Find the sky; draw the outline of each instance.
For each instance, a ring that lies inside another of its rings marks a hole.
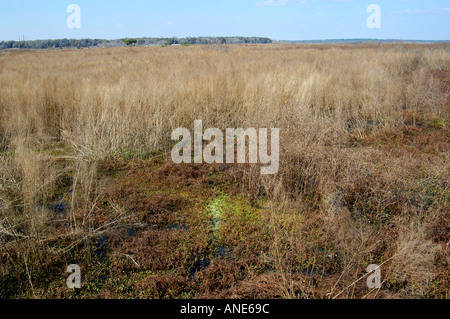
[[[450,0],[260,0],[67,0],[0,0],[0,41],[23,39],[27,40],[71,38],[76,39],[85,38],[114,39],[130,37],[246,36],[255,36],[268,37],[275,40],[311,40],[363,38],[417,40],[450,40]],[[381,11],[381,28],[369,28],[366,23],[370,15],[367,11],[369,4],[377,4]],[[72,13],[66,10],[71,3],[80,7],[80,28],[69,28],[66,21]]]

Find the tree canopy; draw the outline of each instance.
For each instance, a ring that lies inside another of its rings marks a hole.
[[[201,44],[205,45],[222,44],[247,44],[272,43],[272,40],[268,38],[254,37],[195,37],[179,38],[175,37],[169,38],[153,38],[148,37],[144,38],[130,38],[114,40],[90,39],[66,39],[46,40],[24,41],[0,41],[0,49],[44,49],[73,48],[106,47],[117,47],[127,45],[140,46],[163,45],[172,45],[176,44],[185,45],[192,45]]]
[[[134,45],[138,42],[137,39],[128,39],[128,38],[124,40],[125,44],[128,46]]]

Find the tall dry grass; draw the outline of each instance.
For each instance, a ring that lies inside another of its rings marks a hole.
[[[131,149],[138,151],[142,148],[159,149],[167,146],[167,135],[176,127],[192,127],[194,119],[202,119],[207,127],[281,127],[286,136],[301,137],[344,143],[350,134],[362,138],[369,130],[403,124],[401,112],[404,108],[413,109],[426,104],[439,111],[439,94],[429,72],[448,68],[448,49],[433,50],[420,48],[397,50],[388,46],[375,49],[361,49],[347,50],[331,48],[325,51],[309,48],[276,46],[231,47],[225,51],[204,47],[175,48],[115,49],[8,54],[1,57],[1,82],[2,136],[5,144],[12,145],[16,139],[36,139],[40,141],[63,140],[87,152],[114,152]]]
[[[448,155],[441,151],[423,167],[423,160],[405,152],[392,158],[376,146],[362,147],[369,137],[416,125],[425,118],[448,125],[447,92],[442,92],[442,84],[434,74],[450,69],[449,45],[432,46],[391,44],[364,46],[269,45],[216,47],[208,46],[153,48],[125,48],[36,52],[8,52],[0,56],[0,202],[2,211],[0,230],[2,238],[11,237],[18,241],[44,241],[61,234],[48,227],[54,217],[43,206],[57,191],[59,179],[70,172],[72,187],[69,222],[71,234],[84,233],[93,227],[88,220],[95,202],[94,192],[97,161],[110,155],[132,154],[138,156],[152,152],[167,153],[171,148],[170,134],[177,127],[193,128],[194,120],[203,120],[204,127],[231,128],[240,127],[281,128],[281,168],[279,174],[263,178],[251,171],[241,175],[250,187],[242,191],[253,197],[268,195],[273,201],[268,219],[285,216],[283,229],[272,228],[275,235],[272,258],[283,267],[282,274],[296,262],[279,250],[277,242],[291,241],[298,256],[313,249],[301,243],[306,237],[317,234],[317,263],[327,264],[330,253],[339,252],[343,275],[330,285],[332,297],[352,282],[378,250],[385,250],[393,255],[419,254],[421,273],[427,273],[431,259],[421,251],[434,247],[426,233],[417,236],[407,227],[412,222],[430,219],[431,210],[442,211],[444,203],[425,208],[412,202],[410,197],[418,182],[437,176],[440,184],[448,193]],[[414,270],[398,262],[390,266],[394,277],[402,273],[414,277],[414,287],[426,281],[427,276],[414,276]],[[397,218],[390,222],[398,233],[377,222],[391,213]],[[284,286],[284,296],[297,296],[290,289],[292,282]],[[306,222],[296,222],[288,214],[300,214]]]

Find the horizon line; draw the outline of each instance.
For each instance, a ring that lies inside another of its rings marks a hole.
[[[261,36],[244,36],[237,35],[233,36],[187,36],[183,37],[171,36],[173,37],[157,36],[132,37],[114,38],[109,39],[103,38],[95,38],[90,37],[76,38],[54,38],[26,40],[0,40],[0,42],[23,42],[46,41],[65,40],[63,39],[72,40],[90,40],[113,41],[117,41],[127,39],[176,39],[199,38],[246,38],[269,39],[272,41],[285,42],[315,42],[320,41],[324,42],[333,41],[373,41],[377,42],[384,41],[394,41],[417,42],[450,42],[450,39],[435,39],[431,40],[417,39],[385,38],[387,39],[377,38],[337,38],[315,39],[297,39],[293,40],[279,39],[274,39],[269,37]]]

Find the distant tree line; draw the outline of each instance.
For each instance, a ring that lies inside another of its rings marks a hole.
[[[83,39],[79,40],[71,39],[59,39],[55,40],[46,40],[24,41],[4,41],[0,42],[0,49],[40,49],[63,48],[84,48],[89,47],[98,46],[108,41],[103,40],[95,39]]]
[[[268,38],[258,37],[193,37],[181,38],[173,37],[171,38],[154,38],[124,39],[111,40],[93,39],[68,39],[46,40],[24,41],[4,41],[0,42],[0,49],[39,49],[78,48],[101,47],[114,47],[131,45],[142,46],[167,45],[192,45],[201,44],[205,45],[218,44],[259,44],[272,43],[272,40]]]
[[[169,40],[176,41],[178,40],[178,44],[189,44],[193,45],[198,44],[202,44],[206,45],[213,44],[263,44],[272,43],[272,40],[268,38],[256,37],[189,37],[181,39],[173,38]],[[170,44],[172,43],[167,43]]]

